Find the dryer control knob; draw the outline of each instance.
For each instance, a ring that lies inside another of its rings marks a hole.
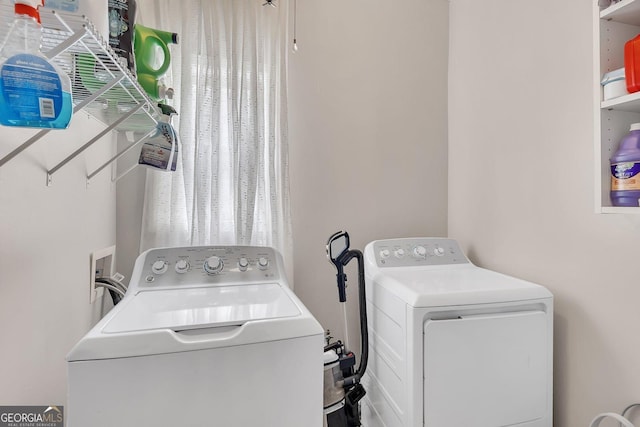
[[[268,259],[264,257],[260,257],[258,261],[258,266],[260,270],[266,270],[269,266],[269,261]]]
[[[405,256],[405,252],[403,248],[402,250],[401,248],[394,251],[394,254],[396,258],[403,258]]]
[[[189,270],[190,266],[189,262],[183,259],[177,261],[175,267],[175,271],[179,274],[183,274],[187,272]]]
[[[390,255],[390,251],[387,249],[382,249],[379,254],[382,259],[387,259]]]
[[[163,274],[167,271],[168,267],[168,263],[167,262],[162,260],[158,260],[153,263],[152,268],[152,272],[159,275]]]
[[[427,251],[425,247],[423,246],[417,246],[413,248],[413,256],[417,258],[425,258],[427,253]]]
[[[438,256],[442,256],[446,253],[445,252],[444,248],[440,247],[436,247],[434,250],[434,255]]]
[[[241,258],[240,258],[238,262],[238,266],[239,270],[244,272],[245,271],[248,269],[249,262],[248,262],[247,258],[243,257]]]
[[[223,270],[224,266],[223,260],[217,256],[213,256],[206,259],[203,265],[204,271],[209,275],[215,275],[219,273]]]

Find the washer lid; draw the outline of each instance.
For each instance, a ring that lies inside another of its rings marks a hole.
[[[108,334],[114,334],[128,332],[167,329],[175,331],[236,325],[241,325],[251,321],[299,316],[301,312],[295,303],[277,283],[166,290],[141,292],[129,299],[119,312],[109,320],[101,332]]]

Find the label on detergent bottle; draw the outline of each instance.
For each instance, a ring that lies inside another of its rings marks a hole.
[[[172,163],[176,156],[172,160],[172,153],[175,153],[177,147],[173,144],[174,136],[170,124],[160,121],[157,125],[157,132],[148,142],[144,143],[141,149],[141,153],[139,159],[139,164],[145,165],[165,171],[175,170]]]
[[[134,0],[108,0],[109,30],[108,40],[109,44],[116,54],[122,58],[123,65],[127,66],[131,72],[135,74],[135,61],[133,51],[133,45],[135,14],[136,4]]]
[[[171,154],[171,150],[161,146],[149,144],[146,144],[142,146],[139,164],[151,166],[158,169],[163,170],[167,170],[169,163]]]
[[[46,0],[46,7],[64,11],[69,12],[77,12],[79,8],[79,0]]]
[[[640,176],[637,175],[640,173],[640,162],[624,162],[620,163],[611,164],[611,190],[615,191],[640,190]]]
[[[53,121],[61,114],[63,100],[63,93],[60,77],[51,64],[41,57],[29,54],[18,54],[8,59],[2,66],[0,70],[0,94],[4,102],[2,114],[2,120],[36,120]]]

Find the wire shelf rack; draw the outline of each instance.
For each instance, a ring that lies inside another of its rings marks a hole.
[[[50,60],[54,62],[68,74],[71,80],[74,114],[80,111],[86,112],[105,124],[107,128],[48,172],[48,184],[51,180],[51,175],[111,130],[130,131],[143,137],[153,129],[161,115],[154,102],[148,97],[126,65],[126,62],[115,53],[90,21],[84,16],[41,7],[40,12],[43,30],[42,45],[41,51]],[[7,0],[0,2],[0,43],[4,44],[14,16],[13,3]],[[48,133],[50,129],[43,129],[0,160],[0,167]]]

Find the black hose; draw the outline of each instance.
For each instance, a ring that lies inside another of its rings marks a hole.
[[[112,299],[114,306],[118,304],[122,299],[126,291],[126,287],[121,283],[112,279],[103,277],[101,278],[96,278],[95,280],[96,286],[100,286],[107,289]]]
[[[347,265],[355,257],[358,263],[358,279],[359,301],[360,332],[361,338],[361,355],[359,364],[356,373],[349,378],[345,379],[345,384],[354,383],[358,383],[364,374],[368,363],[368,332],[367,321],[365,281],[364,260],[362,252],[358,250],[349,250],[342,255],[338,261],[343,265]]]
[[[335,342],[327,345],[324,348],[324,352],[332,350],[336,350],[340,348],[342,345],[343,344],[341,340],[339,340]]]
[[[361,335],[361,360],[356,374],[359,380],[364,375],[368,362],[368,328],[367,321],[366,298],[366,290],[363,254],[359,251],[357,251],[359,274],[359,303]]]
[[[116,305],[121,301],[122,297],[114,291],[111,289],[107,289],[110,295],[114,306]]]

